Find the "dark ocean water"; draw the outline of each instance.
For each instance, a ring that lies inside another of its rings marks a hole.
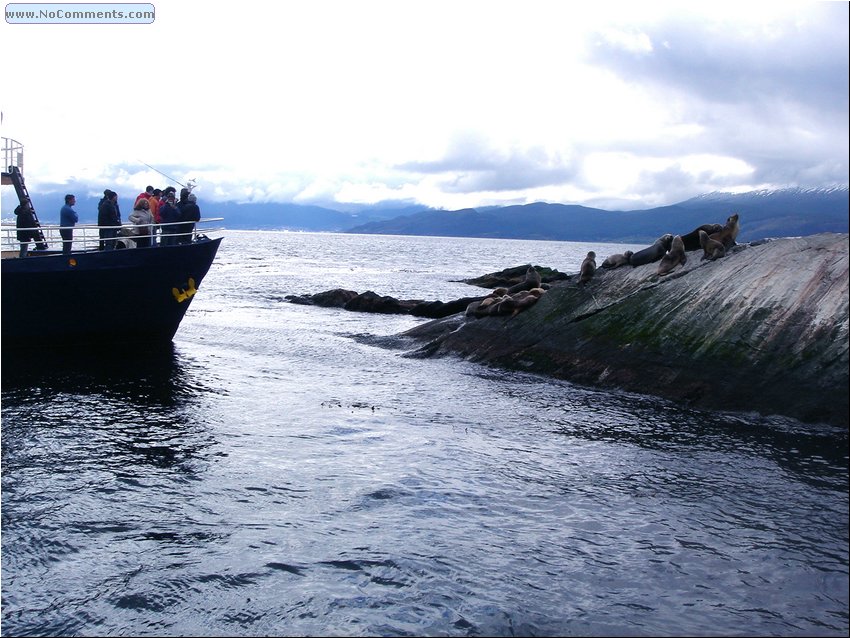
[[[369,338],[396,334],[424,320],[301,306],[284,301],[287,294],[309,294],[339,287],[409,298],[448,300],[480,292],[456,281],[528,262],[574,273],[590,248],[602,258],[626,246],[572,243],[230,231],[172,346],[161,352],[137,352],[130,341],[117,352],[2,361],[2,635],[122,636],[403,635],[467,636],[564,635],[704,635],[845,636],[848,631],[848,431],[775,417],[695,411],[650,397],[597,391],[542,377],[490,369],[452,358],[417,359],[371,344]]]

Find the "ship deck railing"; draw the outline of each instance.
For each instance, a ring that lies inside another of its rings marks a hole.
[[[173,238],[177,242],[189,242],[226,230],[218,225],[224,218],[217,218],[203,218],[198,222],[179,222],[144,225],[124,224],[120,226],[100,226],[88,224],[78,224],[72,227],[65,227],[58,225],[41,225],[37,230],[41,230],[47,250],[37,248],[38,242],[29,241],[27,258],[62,253],[64,241],[59,230],[73,228],[72,254],[97,251],[102,250],[102,242],[107,241],[115,242],[115,249],[142,249],[136,245],[134,231],[139,228],[151,228],[152,248],[161,248],[163,237]],[[20,253],[20,243],[17,238],[18,227],[4,223],[0,229],[0,248],[2,248],[2,258],[18,258]],[[118,231],[118,236],[105,240],[99,236],[101,228]],[[184,232],[183,227],[190,223],[194,225],[192,232]]]
[[[2,159],[3,184],[7,186],[6,177],[6,171],[14,167],[18,168],[23,173],[23,144],[12,138],[2,137],[2,151],[3,161]],[[7,184],[11,184],[10,180]]]

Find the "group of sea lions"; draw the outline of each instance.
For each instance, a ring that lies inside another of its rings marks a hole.
[[[535,304],[545,291],[541,286],[529,290],[525,290],[512,294],[508,294],[508,288],[498,288],[482,300],[473,302],[468,305],[466,311],[466,316],[480,317],[498,315],[515,315]]]
[[[548,285],[541,283],[541,276],[534,267],[529,267],[523,280],[509,288],[503,287],[498,287],[489,295],[483,299],[474,301],[467,306],[466,316],[482,317],[496,315],[515,315],[533,305],[541,297]]]
[[[703,249],[702,259],[713,260],[724,256],[735,243],[739,230],[739,215],[735,213],[726,219],[726,225],[705,224],[684,235],[665,234],[657,239],[652,245],[637,252],[627,251],[607,257],[599,267],[611,270],[624,265],[639,266],[659,261],[657,275],[665,275],[687,262],[687,251]],[[541,282],[541,276],[534,267],[530,265],[522,281],[512,286],[495,288],[492,293],[483,299],[473,301],[466,308],[466,317],[481,317],[497,315],[514,315],[534,305],[545,292],[549,285]],[[578,285],[583,286],[592,279],[597,269],[595,251],[589,251],[580,268]]]
[[[725,256],[727,251],[735,244],[740,228],[738,212],[727,218],[725,225],[713,224],[705,224],[684,235],[665,234],[657,239],[652,245],[637,252],[627,251],[622,254],[614,254],[605,259],[601,266],[602,268],[613,269],[623,265],[639,266],[659,261],[657,275],[665,275],[673,271],[677,265],[684,265],[687,261],[687,252],[702,249],[703,253],[701,260],[713,260]],[[593,255],[595,259],[595,254],[590,252],[588,258]],[[583,262],[582,273],[586,266]],[[582,283],[582,275],[578,283]]]

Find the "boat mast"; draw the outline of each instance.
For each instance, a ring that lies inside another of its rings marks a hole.
[[[172,177],[166,174],[152,166],[141,160],[137,160],[137,161],[172,181],[185,188],[190,192],[196,187],[195,179],[187,180],[187,184],[183,184],[178,181]]]

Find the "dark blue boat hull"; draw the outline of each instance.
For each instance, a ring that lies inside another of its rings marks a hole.
[[[26,349],[48,346],[69,346],[84,345],[132,347],[155,343],[170,343],[196,292],[211,266],[221,241],[217,239],[204,239],[183,245],[128,249],[63,255],[59,254],[2,260],[2,348]]]

